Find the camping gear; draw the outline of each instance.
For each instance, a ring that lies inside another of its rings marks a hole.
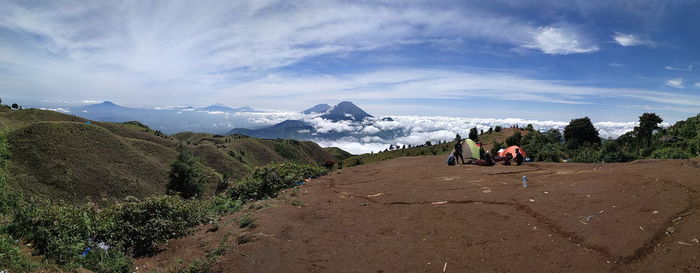
[[[477,160],[481,159],[480,150],[480,149],[474,141],[470,139],[466,139],[462,141],[462,150],[463,150],[462,154],[465,159],[477,159]],[[455,150],[453,149],[451,154],[455,154]]]
[[[527,185],[527,176],[523,176],[522,179],[523,187],[525,187],[526,189]]]
[[[498,154],[499,156],[504,157],[505,157],[506,154],[511,154],[513,157],[514,159],[516,156],[515,149],[519,149],[519,150],[521,154],[524,158],[528,156],[527,155],[525,151],[521,148],[518,146],[514,145],[508,147]]]
[[[464,158],[468,158],[480,160],[481,158],[480,153],[480,149],[474,141],[470,139],[466,139],[462,142],[464,142],[463,149],[463,154]]]

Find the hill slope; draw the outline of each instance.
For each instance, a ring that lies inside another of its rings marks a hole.
[[[233,180],[241,179],[255,167],[265,165],[273,161],[278,162],[292,161],[316,165],[335,158],[314,143],[285,140],[266,140],[235,136],[223,136],[199,133],[185,133],[169,136],[153,130],[138,122],[113,123],[109,122],[89,122],[81,118],[56,112],[34,109],[14,111],[3,108],[0,112],[0,127],[7,135],[11,153],[8,182],[15,188],[34,196],[77,202],[89,200],[101,201],[129,196],[143,197],[165,193],[170,163],[178,156],[177,147],[181,145],[195,154],[205,164],[206,193],[211,193],[222,176],[227,176]]]

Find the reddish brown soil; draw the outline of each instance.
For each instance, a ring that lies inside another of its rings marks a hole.
[[[158,255],[136,261],[141,270],[173,268],[176,259],[185,265],[192,259],[201,257],[221,244],[227,250],[210,268],[216,272],[444,272],[514,272],[700,272],[700,214],[700,160],[644,161],[621,164],[575,164],[535,163],[522,166],[445,166],[443,156],[400,158],[344,170],[308,183],[302,187],[296,198],[290,189],[280,199],[263,202],[271,206],[263,209],[251,208],[222,220],[220,230],[211,233],[204,226],[192,236],[173,241]],[[249,213],[257,217],[257,227],[241,229],[233,221],[243,213]],[[252,235],[254,241],[239,245],[235,239],[243,234]],[[522,175],[529,177],[529,187],[522,188]],[[290,204],[297,198],[304,204],[298,207]]]

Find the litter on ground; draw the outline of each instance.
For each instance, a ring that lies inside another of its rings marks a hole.
[[[383,195],[383,193],[379,193],[375,194],[369,195],[366,197],[375,197]]]
[[[430,204],[434,205],[445,204],[448,202],[446,201],[440,201],[438,202],[433,202]]]

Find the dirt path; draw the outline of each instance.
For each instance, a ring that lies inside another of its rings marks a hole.
[[[256,228],[239,229],[228,217],[217,232],[207,232],[205,227],[193,236],[172,242],[162,254],[138,261],[141,269],[162,268],[174,260],[202,256],[222,241],[225,235],[251,234],[255,241],[238,245],[235,240],[223,241],[230,248],[211,266],[215,271],[226,272],[444,272],[639,272],[700,272],[700,243],[700,224],[698,194],[700,187],[700,163],[696,161],[644,161],[622,164],[568,164],[538,163],[521,166],[478,167],[474,166],[445,167],[442,157],[412,157],[391,160],[345,170],[313,181],[301,187],[299,199],[304,205],[298,207],[289,205],[291,199],[271,201],[275,206],[261,210],[247,210],[258,218]],[[528,188],[522,188],[522,175],[528,176]]]

